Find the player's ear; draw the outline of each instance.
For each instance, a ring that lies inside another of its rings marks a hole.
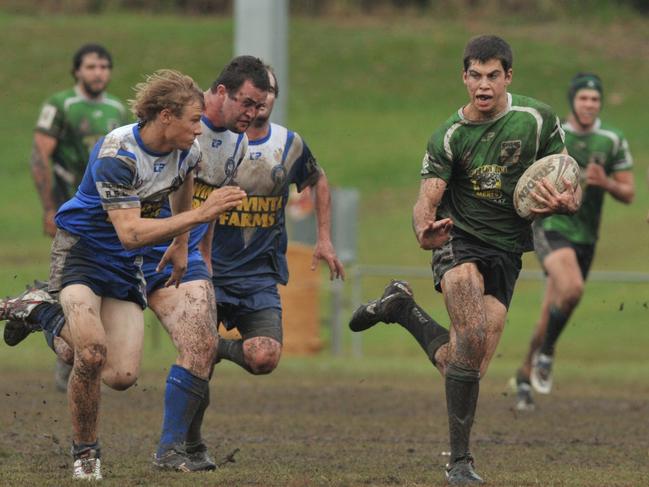
[[[511,83],[513,75],[513,70],[514,69],[510,68],[505,72],[505,81],[506,85],[509,85]]]
[[[227,94],[227,88],[222,84],[218,84],[214,90],[213,92],[218,95],[221,96],[226,96]]]
[[[172,112],[169,108],[165,108],[160,111],[158,115],[158,119],[164,124],[167,124],[172,123],[171,122],[174,117]]]

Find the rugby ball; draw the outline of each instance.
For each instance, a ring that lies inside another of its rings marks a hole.
[[[571,183],[572,187],[577,187],[580,177],[580,169],[578,164],[573,158],[568,155],[562,154],[554,154],[543,158],[536,161],[526,169],[519,179],[514,190],[513,201],[515,209],[518,215],[525,219],[532,220],[537,216],[530,210],[543,208],[543,204],[536,201],[532,195],[537,184],[542,178],[546,178],[556,189],[560,193],[565,190],[564,178]]]

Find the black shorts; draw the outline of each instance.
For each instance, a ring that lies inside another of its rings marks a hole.
[[[433,251],[432,267],[436,291],[441,292],[441,282],[444,275],[447,271],[463,263],[474,262],[483,278],[485,291],[485,295],[492,295],[508,309],[512,297],[516,281],[522,266],[521,253],[505,251],[492,246],[454,226],[451,232],[451,239],[442,247]]]
[[[533,224],[535,252],[542,266],[545,259],[552,252],[562,248],[572,248],[576,255],[578,264],[584,281],[587,279],[594,256],[595,248],[595,244],[581,244],[572,242],[559,232],[551,230],[544,230],[540,223]]]

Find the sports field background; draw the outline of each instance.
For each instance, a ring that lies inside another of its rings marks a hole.
[[[566,83],[577,70],[596,71],[604,80],[605,94],[604,119],[624,130],[635,159],[636,199],[630,207],[608,200],[594,270],[649,272],[649,192],[645,178],[649,160],[649,112],[646,94],[649,83],[649,22],[644,18],[625,15],[541,22],[505,17],[430,18],[398,17],[293,18],[290,25],[290,94],[287,125],[303,135],[334,185],[359,188],[362,195],[359,228],[361,264],[427,266],[431,256],[417,248],[410,227],[411,208],[417,194],[420,163],[430,133],[467,99],[461,80],[461,53],[468,36],[492,32],[508,39],[514,50],[514,80],[510,91],[536,97],[551,104],[561,116],[567,111]],[[0,136],[0,295],[15,294],[30,279],[47,276],[49,240],[41,234],[41,208],[28,172],[32,130],[42,100],[51,93],[71,86],[70,56],[81,43],[91,41],[103,42],[113,53],[115,65],[110,92],[125,99],[131,96],[130,87],[156,68],[176,68],[191,75],[206,88],[232,55],[233,25],[229,18],[150,16],[113,13],[101,16],[25,16],[0,12],[0,105],[3,109]],[[647,347],[649,343],[649,284],[591,282],[558,350],[557,389],[551,399],[541,398],[547,416],[554,401],[579,401],[580,390],[596,410],[600,394],[604,402],[618,394],[646,402],[649,398]],[[229,364],[221,372],[234,394],[256,381],[290,383],[293,374],[304,383],[316,383],[319,377],[339,376],[350,388],[361,390],[366,379],[378,390],[403,375],[404,384],[427,382],[429,366],[412,339],[400,328],[380,326],[364,335],[364,357],[331,357],[327,350],[311,359],[285,357],[276,372],[269,378],[250,378]],[[540,305],[542,283],[519,281],[503,339],[483,386],[496,401],[523,354]],[[30,377],[42,370],[46,378],[53,358],[36,334],[15,350],[0,343],[0,370]],[[161,383],[174,354],[164,334],[156,348],[148,337],[142,383]],[[443,324],[448,323],[440,296],[435,293],[429,280],[412,281],[420,303]],[[327,485],[324,479],[313,481],[310,472],[280,477],[276,484]],[[386,279],[374,278],[363,281],[364,298],[379,295]],[[635,444],[630,467],[648,471],[646,445],[640,455]],[[329,310],[325,285],[322,295],[323,337],[328,340]],[[10,393],[6,379],[0,387],[0,409],[6,411]],[[615,473],[603,485],[635,485],[632,476],[621,482]],[[368,482],[369,474],[340,480],[350,486]],[[424,479],[405,475],[396,482],[411,485]],[[539,268],[530,253],[525,259],[526,269]],[[596,483],[565,483],[557,476],[556,485],[601,485]],[[238,481],[264,485],[252,476]],[[12,456],[0,448],[2,464]],[[435,376],[435,393],[438,398],[441,384]],[[37,400],[33,392],[26,392],[31,404]],[[149,318],[148,332],[158,325]],[[505,408],[512,398],[500,399]]]

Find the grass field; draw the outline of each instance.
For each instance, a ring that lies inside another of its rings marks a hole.
[[[460,77],[460,54],[468,36],[491,31],[509,39],[515,51],[513,91],[548,101],[563,115],[567,80],[578,70],[594,70],[603,77],[606,93],[605,118],[625,131],[635,158],[637,197],[629,207],[608,200],[594,269],[649,272],[649,194],[645,180],[649,157],[649,112],[644,109],[649,78],[649,22],[640,19],[553,21],[399,18],[294,19],[291,23],[289,125],[305,137],[334,185],[358,187],[363,195],[359,225],[359,263],[427,267],[431,256],[416,249],[410,228],[410,210],[416,196],[420,161],[430,132],[466,100]],[[103,424],[109,485],[436,485],[441,482],[442,451],[447,449],[442,385],[410,337],[395,327],[380,326],[364,335],[362,360],[349,356],[349,335],[344,358],[325,352],[313,359],[286,357],[272,377],[254,378],[229,365],[217,373],[219,391],[210,412],[208,438],[221,455],[241,447],[240,458],[216,476],[166,477],[151,472],[148,463],[160,422],[164,370],[173,361],[173,350],[149,318],[143,376],[137,389],[120,394],[107,392]],[[649,283],[588,283],[584,299],[560,344],[556,394],[540,400],[540,410],[532,417],[514,417],[504,385],[521,358],[540,305],[542,284],[534,281],[520,281],[502,342],[483,387],[473,445],[481,471],[494,485],[637,486],[645,484],[649,468],[647,445]],[[1,104],[5,112],[0,133],[0,295],[14,293],[32,278],[47,275],[49,240],[41,235],[39,205],[28,172],[32,127],[44,96],[71,85],[68,73],[71,55],[81,42],[95,40],[108,45],[116,60],[111,92],[126,99],[143,75],[161,67],[180,68],[206,87],[232,54],[232,25],[229,19],[156,17],[113,14],[99,17],[21,16],[0,12]],[[48,372],[53,358],[35,335],[15,350],[0,343],[0,366],[5,373],[0,380],[0,485],[63,485],[68,475],[69,424],[63,397],[52,392]],[[440,296],[435,294],[428,279],[412,281],[422,305],[443,323],[448,323]],[[379,294],[386,279],[373,278],[363,281],[364,298]],[[329,338],[328,293],[322,292],[323,336]],[[525,256],[525,268],[538,268],[532,255]]]

